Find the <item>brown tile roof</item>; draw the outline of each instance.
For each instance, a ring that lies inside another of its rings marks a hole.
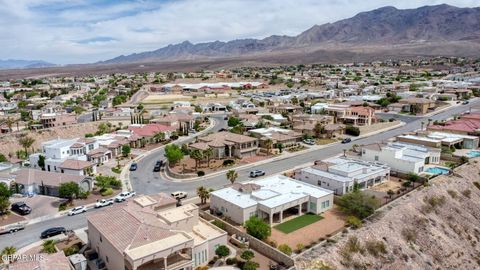
[[[235,143],[241,143],[252,142],[256,140],[256,138],[251,137],[243,135],[233,133],[225,131],[222,132],[214,133],[198,139],[201,141],[206,142],[212,142],[228,144]]]
[[[72,159],[68,159],[59,165],[59,168],[65,169],[78,170],[84,169],[90,167],[94,165],[94,164],[88,161],[76,160]]]
[[[24,168],[19,170],[14,173],[16,183],[24,185],[28,185],[36,183],[40,185],[42,184],[49,186],[59,186],[63,183],[72,182],[79,183],[87,177],[85,176],[80,176],[60,173],[44,171],[33,169],[28,168]]]
[[[70,263],[68,259],[65,255],[63,251],[59,251],[59,252],[51,254],[47,254],[43,253],[39,254],[35,254],[39,259],[37,260],[17,261],[9,265],[7,269],[12,270],[33,270],[31,269],[40,270],[72,270]],[[40,259],[40,255],[42,258]]]

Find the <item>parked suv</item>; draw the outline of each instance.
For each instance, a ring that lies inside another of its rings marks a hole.
[[[136,171],[138,166],[137,163],[132,163],[130,166],[129,170],[132,171]]]
[[[155,166],[153,171],[155,172],[159,172],[160,171],[163,164],[163,162],[164,161],[160,160],[156,162]]]
[[[136,195],[136,193],[134,192],[123,192],[121,193],[115,197],[115,202],[121,202],[126,200],[126,199]]]
[[[171,193],[171,196],[176,199],[178,200],[179,199],[183,199],[187,197],[187,192],[180,191],[176,191],[176,192]]]
[[[250,177],[254,178],[260,176],[264,176],[265,174],[265,172],[261,170],[255,170],[250,172]]]
[[[72,216],[78,214],[85,213],[87,210],[86,206],[80,206],[76,207],[72,209],[68,212],[68,216]]]
[[[27,215],[31,213],[32,209],[24,202],[15,202],[17,203],[13,203],[11,207],[11,210],[21,215]]]

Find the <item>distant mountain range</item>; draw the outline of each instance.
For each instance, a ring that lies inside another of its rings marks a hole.
[[[17,69],[38,68],[53,67],[56,65],[54,64],[39,60],[21,60],[9,59],[7,60],[0,60],[0,69]]]
[[[359,47],[367,48],[378,46],[395,46],[404,45],[409,46],[409,53],[415,54],[417,52],[442,54],[445,50],[441,48],[441,44],[461,43],[461,48],[446,50],[450,53],[462,54],[464,49],[471,53],[475,53],[480,43],[480,8],[462,8],[446,5],[437,5],[435,6],[426,6],[415,9],[400,10],[394,7],[385,7],[370,11],[360,13],[351,18],[321,25],[316,25],[296,36],[279,36],[275,35],[262,39],[242,39],[225,42],[217,41],[213,42],[193,44],[188,41],[173,45],[169,45],[154,51],[145,52],[122,56],[101,62],[98,64],[117,64],[182,61],[206,59],[235,58],[271,55],[280,55],[284,53],[297,53],[307,52],[312,49],[321,50],[323,54],[329,50],[335,50],[344,49],[350,52]],[[435,46],[434,50],[427,46]]]

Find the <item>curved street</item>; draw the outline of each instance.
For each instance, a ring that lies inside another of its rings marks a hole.
[[[237,170],[239,177],[237,181],[245,181],[249,179],[248,176],[249,171],[256,169],[261,169],[265,171],[267,175],[278,173],[312,161],[325,158],[342,153],[343,149],[347,149],[351,148],[352,144],[366,144],[386,140],[400,134],[420,129],[422,121],[427,122],[427,119],[438,120],[442,120],[460,114],[469,110],[471,106],[480,105],[480,99],[476,99],[471,101],[469,105],[462,105],[453,107],[434,115],[421,118],[417,117],[403,126],[395,129],[355,140],[351,143],[347,144],[337,144],[321,149],[309,152],[299,152],[298,155],[293,156],[261,165],[253,165],[252,167]],[[165,192],[169,193],[178,190],[187,191],[190,197],[195,196],[195,191],[197,187],[202,186],[215,189],[227,184],[228,182],[224,175],[205,177],[200,180],[192,181],[170,181],[161,178],[159,174],[153,172],[154,163],[159,159],[163,159],[164,149],[155,152],[145,157],[138,163],[140,169],[130,175],[130,181],[137,194],[151,194],[161,192]],[[62,226],[73,230],[86,227],[87,225],[86,219],[84,214],[72,217],[63,216],[27,226],[25,230],[10,234],[0,236],[0,249],[8,245],[12,245],[19,248],[40,240],[39,237],[41,231],[54,226]],[[214,117],[217,121],[212,130],[213,132],[225,127],[226,123],[222,116]],[[187,140],[176,142],[181,143],[191,141],[195,138],[192,137]]]

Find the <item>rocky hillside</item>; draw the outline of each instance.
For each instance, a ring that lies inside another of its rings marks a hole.
[[[344,233],[338,237],[337,242],[316,247],[296,258],[297,269],[475,269],[480,269],[480,159],[477,159],[456,169],[454,176],[442,176],[432,180],[429,186],[413,192],[380,210],[378,215],[366,223],[362,228]]]
[[[205,43],[193,44],[188,41],[162,48],[154,51],[138,53],[125,56],[121,56],[102,62],[102,64],[114,64],[144,62],[171,61],[233,57],[273,53],[296,50],[300,51],[310,48],[323,48],[335,44],[335,49],[351,46],[366,45],[376,46],[383,45],[414,44],[428,42],[469,41],[478,43],[480,39],[480,8],[460,8],[447,5],[437,5],[405,10],[400,10],[393,7],[386,7],[367,12],[361,13],[351,18],[328,24],[316,25],[297,36],[271,36],[260,40],[256,39],[244,39],[225,42],[218,41]]]

